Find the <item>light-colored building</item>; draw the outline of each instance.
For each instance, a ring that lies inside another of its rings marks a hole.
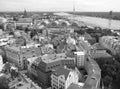
[[[31,74],[35,76],[42,84],[46,86],[50,86],[50,80],[51,80],[50,76],[52,72],[53,71],[57,69],[66,65],[68,68],[74,68],[75,66],[75,58],[67,57],[65,53],[62,53],[58,54],[46,54],[36,59],[34,63],[32,64],[31,69]]]
[[[51,76],[51,83],[52,89],[66,89],[73,83],[78,83],[79,77],[76,71],[66,68],[62,67],[64,68],[60,68],[56,70],[55,70]]]
[[[74,52],[74,53],[76,56],[76,63],[77,67],[83,67],[85,64],[85,52],[83,51],[79,52]]]
[[[32,70],[31,71],[32,62],[33,64],[38,57],[30,57],[32,58],[28,58],[27,61],[27,68],[28,72],[30,72],[31,74]]]
[[[27,68],[26,62],[26,58],[27,59],[31,57],[35,57],[41,55],[41,53],[40,49],[37,44],[33,45],[21,46],[20,47],[14,46],[10,46],[12,45],[8,46],[8,45],[4,47],[6,54],[6,56],[9,62],[13,63],[17,66],[22,69]]]
[[[67,40],[66,41],[67,44],[71,44],[75,45],[76,43],[75,39],[74,39],[69,36]]]
[[[92,47],[90,43],[86,40],[78,40],[78,44],[77,42],[78,46],[77,44],[78,48],[82,49],[85,53],[86,54],[92,53],[91,52],[91,47]]]
[[[101,45],[102,46],[107,49],[111,51],[113,55],[119,55],[120,51],[120,38],[119,37],[111,36],[104,36],[100,38],[99,42]]]
[[[3,60],[2,56],[0,54],[0,70],[1,72],[4,66],[3,61]]]
[[[54,53],[54,49],[52,44],[47,44],[43,46],[42,45],[41,50],[42,54],[53,54]]]
[[[85,68],[88,74],[87,78],[83,87],[83,89],[99,89],[100,87],[101,71],[101,70],[99,66],[96,62],[95,60],[90,57],[89,56],[87,60],[86,58],[85,67]]]
[[[15,27],[19,26],[26,27],[31,26],[33,24],[33,20],[30,18],[20,18],[19,20],[15,22]]]
[[[15,42],[15,38],[14,40],[13,36],[6,34],[4,34],[0,36],[0,46],[4,46],[8,44],[14,43]]]

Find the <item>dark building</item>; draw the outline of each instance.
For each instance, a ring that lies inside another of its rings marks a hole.
[[[76,67],[75,66],[75,58],[72,58],[68,57],[63,53],[59,54],[46,54],[41,57],[40,57],[32,64],[31,69],[31,74],[33,74],[36,78],[37,76],[37,78],[43,85],[48,87],[48,85],[49,87],[51,83],[49,82],[51,81],[50,76],[53,70],[54,71],[56,69],[63,67],[65,65],[70,68]]]

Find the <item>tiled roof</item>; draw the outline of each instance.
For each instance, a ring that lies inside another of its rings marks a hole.
[[[87,41],[79,41],[79,46],[80,46],[85,50],[89,50],[91,46]]]
[[[104,50],[106,49],[99,44],[100,43],[96,43],[92,46],[94,47],[98,50]]]
[[[15,23],[32,23],[32,19],[30,18],[21,18]]]
[[[106,52],[97,52],[99,53],[95,52],[97,53],[93,53],[90,55],[94,58],[112,58],[112,56]]]
[[[71,70],[63,67],[61,68],[60,68],[56,70],[55,70],[53,74],[55,74],[57,76],[64,75],[66,80]]]

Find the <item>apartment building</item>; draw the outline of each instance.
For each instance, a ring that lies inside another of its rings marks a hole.
[[[77,67],[83,67],[85,64],[85,52],[83,51],[79,52],[74,52],[74,53],[76,56],[76,63]]]
[[[77,83],[79,79],[79,77],[76,71],[69,69],[65,67],[61,68],[60,68],[54,71],[51,76],[51,83],[52,89],[66,89],[73,83]]]
[[[35,76],[36,78],[37,76],[37,78],[42,84],[46,86],[50,86],[50,81],[51,83],[50,79],[51,80],[50,76],[52,72],[53,71],[64,66],[65,65],[69,67],[70,68],[74,68],[75,66],[75,58],[71,58],[66,56],[65,53],[62,53],[58,54],[46,54],[40,57],[32,64],[31,69],[31,74]]]
[[[119,55],[120,51],[120,41],[119,43],[120,38],[119,37],[111,36],[104,36],[100,38],[99,42],[101,45],[102,46],[107,49],[110,50],[113,55]]]
[[[8,45],[4,47],[4,49],[6,53],[7,60],[12,63],[13,63],[21,69],[27,68],[26,61],[27,58],[33,57],[41,55],[41,52],[39,46],[38,48],[39,44],[38,45],[36,44],[34,45],[20,46],[17,47],[17,46],[12,45]]]

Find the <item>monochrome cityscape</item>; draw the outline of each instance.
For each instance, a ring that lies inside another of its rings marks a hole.
[[[5,9],[2,9],[4,4],[1,6],[0,13],[0,89],[120,89],[120,20],[120,12],[115,12],[111,10],[107,12],[95,12],[89,11],[91,12],[78,11],[75,3],[73,3],[71,11],[65,11],[63,10],[59,11],[55,10],[45,11],[35,11],[37,10],[30,11],[25,8],[21,11],[17,10],[15,11],[11,10],[7,11],[8,5]],[[19,7],[13,7],[17,9]],[[32,6],[35,7],[35,5]]]

